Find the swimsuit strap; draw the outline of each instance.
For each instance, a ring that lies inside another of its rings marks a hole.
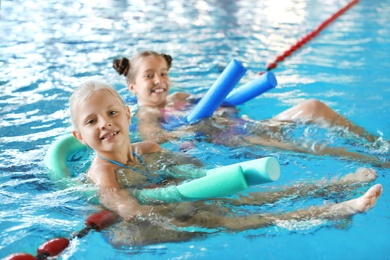
[[[143,166],[145,167],[147,175],[148,174],[150,174],[149,168],[148,167],[144,162],[141,156],[136,153],[133,151],[132,150],[132,154],[137,157]]]
[[[126,165],[114,160],[109,159],[104,157],[99,154],[97,155],[102,159],[107,161],[118,166],[123,167],[121,168],[131,169],[135,171],[140,171],[134,167],[129,167],[131,166]],[[150,174],[150,172],[147,166],[142,159],[140,155],[139,155],[133,151],[132,154],[138,158],[141,163],[146,169],[145,173]],[[143,172],[142,170],[141,172]]]
[[[130,166],[126,165],[123,164],[117,161],[109,159],[104,157],[99,154],[97,155],[102,159],[107,161],[111,163],[121,167],[124,168],[130,168]]]

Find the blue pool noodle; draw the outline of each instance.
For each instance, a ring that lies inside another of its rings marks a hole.
[[[229,64],[224,70],[217,80],[197,104],[187,117],[185,119],[186,122],[191,124],[199,121],[204,118],[210,117],[214,112],[224,101],[226,97],[243,76],[246,72],[247,69],[240,63],[233,59]]]
[[[241,86],[230,92],[223,103],[224,106],[234,106],[242,104],[255,97],[277,86],[277,81],[275,76],[272,72],[268,72],[263,74],[255,79]]]

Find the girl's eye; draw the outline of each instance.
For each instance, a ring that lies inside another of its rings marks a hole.
[[[116,115],[117,113],[117,111],[111,111],[110,110],[109,115]]]
[[[87,121],[86,124],[89,125],[93,124],[97,121],[93,119],[91,119]]]
[[[153,78],[155,76],[152,74],[148,74],[144,77],[149,78]]]
[[[168,73],[162,73],[161,76],[166,77],[168,76]]]

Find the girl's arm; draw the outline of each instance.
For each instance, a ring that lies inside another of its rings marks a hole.
[[[153,211],[153,206],[141,205],[139,204],[138,200],[131,195],[130,191],[123,189],[105,187],[99,188],[100,196],[99,201],[106,207],[111,210],[117,213],[121,217],[125,220],[128,221],[140,215],[147,215]]]
[[[139,118],[137,127],[143,141],[147,141],[154,142],[159,144],[164,143],[168,141],[177,139],[186,133],[182,131],[167,131],[162,128],[162,116],[160,111],[158,108],[142,107],[137,114],[138,119]]]
[[[192,156],[181,153],[174,153],[166,150],[162,150],[160,154],[160,159],[154,161],[158,161],[157,163],[157,168],[156,173],[159,175],[171,180],[175,179],[176,184],[177,184],[184,180],[201,178],[205,176],[207,171],[203,166],[202,162],[198,159]]]
[[[171,103],[182,102],[186,102],[194,96],[184,92],[175,92],[173,93],[167,97],[167,101],[168,103],[173,102]]]
[[[121,187],[116,178],[115,172],[114,168],[108,165],[94,164],[90,169],[88,173],[89,176],[92,180],[98,187],[99,197],[99,201],[107,208],[115,212],[120,216],[127,221],[139,215],[144,215],[149,213],[154,207],[140,205],[137,199],[133,197],[129,191]]]

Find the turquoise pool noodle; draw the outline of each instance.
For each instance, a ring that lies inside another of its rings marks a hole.
[[[62,180],[66,177],[70,177],[70,173],[68,168],[66,162],[71,155],[77,152],[81,151],[86,150],[87,147],[76,139],[73,135],[69,135],[55,141],[49,148],[45,155],[44,159],[44,163],[50,171],[50,178],[55,181]]]
[[[249,186],[261,184],[275,181],[279,179],[280,175],[280,166],[277,160],[273,157],[267,157],[234,164],[212,169],[207,171],[207,175],[211,175],[216,173],[228,171],[231,167],[233,168],[239,166],[242,168],[244,175],[248,185]]]
[[[148,204],[152,202],[175,202],[201,200],[229,196],[247,189],[248,188],[241,166],[237,165],[234,167],[230,167],[224,171],[220,171],[220,172],[190,181],[184,183],[177,186],[170,186],[162,188],[138,190],[133,193],[139,200],[142,203]]]
[[[185,197],[192,199],[204,199],[209,198],[229,196],[242,191],[248,188],[248,186],[241,167],[242,166],[236,165],[228,168],[227,167],[225,171],[221,171],[218,173],[210,175],[187,182],[177,186],[180,193]]]
[[[268,157],[221,167],[206,171],[206,176],[186,182],[177,186],[170,186],[162,188],[140,190],[134,191],[134,195],[144,203],[149,203],[157,201],[162,202],[176,202],[206,199],[228,196],[247,189],[249,185],[255,185],[272,181],[278,179],[280,174],[279,165],[274,157]],[[60,181],[67,184],[67,187],[71,186],[82,185],[72,179],[68,168],[66,162],[72,154],[86,149],[86,146],[82,144],[74,137],[70,135],[58,140],[51,145],[46,154],[44,161],[45,165],[49,168],[49,177],[54,181]],[[86,195],[91,196],[91,192],[86,192]]]
[[[44,159],[44,163],[49,170],[48,175],[51,180],[57,183],[58,186],[63,189],[68,188],[74,188],[75,192],[80,195],[84,197],[91,203],[96,204],[98,203],[98,199],[96,196],[96,188],[91,185],[83,184],[79,182],[72,178],[69,170],[66,163],[73,154],[86,150],[87,147],[81,143],[80,143],[74,136],[70,135],[55,141],[49,148],[45,155]]]

